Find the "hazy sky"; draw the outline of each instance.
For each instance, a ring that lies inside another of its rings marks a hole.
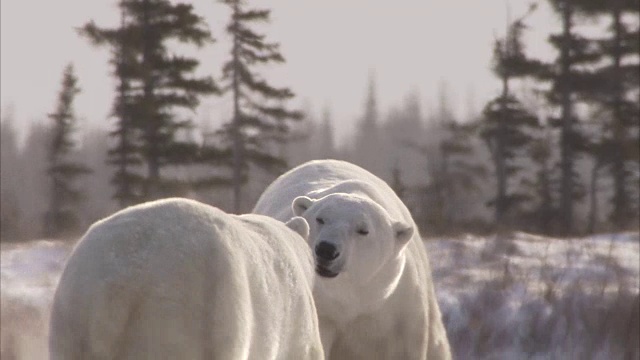
[[[331,108],[334,124],[341,130],[349,129],[362,112],[369,72],[375,71],[381,110],[386,112],[390,106],[401,105],[409,91],[417,91],[423,104],[423,113],[437,102],[437,91],[442,81],[446,81],[456,112],[461,116],[467,114],[470,102],[477,109],[498,92],[499,83],[489,71],[494,37],[504,34],[507,0],[399,0],[395,1],[363,0],[253,0],[249,4],[272,9],[272,22],[263,28],[269,39],[279,42],[288,63],[268,69],[268,75],[275,85],[288,85],[297,93],[296,105],[309,104],[314,113],[319,114],[325,105]],[[114,80],[109,77],[108,50],[94,48],[73,30],[91,19],[103,26],[115,26],[119,21],[115,0],[69,0],[45,1],[1,0],[1,91],[1,104],[4,112],[11,105],[19,122],[41,121],[53,110],[64,66],[70,62],[74,63],[82,90],[76,101],[76,112],[85,122],[108,127],[111,123],[106,120],[113,100]],[[200,74],[212,74],[218,79],[221,66],[229,51],[229,44],[223,31],[228,13],[223,5],[213,0],[193,0],[197,12],[208,20],[217,43],[197,53],[201,61]],[[527,46],[531,54],[549,54],[545,33],[557,27],[556,17],[548,11],[545,1],[540,1],[542,6],[527,21],[532,29]],[[212,98],[204,100],[195,117],[199,122],[208,117],[215,125],[229,115],[229,100]],[[509,0],[512,18],[524,13],[530,0]]]

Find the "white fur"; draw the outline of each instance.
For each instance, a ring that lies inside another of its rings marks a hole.
[[[385,182],[363,169],[350,163],[333,160],[318,160],[301,165],[278,178],[262,195],[253,211],[284,221],[298,215],[305,217],[310,225],[309,245],[313,250],[322,241],[334,244],[339,253],[338,257],[320,270],[321,259],[316,255],[317,274],[338,273],[335,277],[317,276],[314,291],[324,349],[328,359],[450,359],[451,355],[435,294],[428,258],[416,225],[406,207]]]
[[[288,226],[271,218],[255,215],[233,216],[201,203],[184,199],[165,199],[128,208],[93,225],[75,248],[65,268],[56,292],[52,312],[50,338],[50,359],[322,359],[323,355],[312,291],[313,281],[313,260],[305,241],[301,236],[307,237],[309,229],[305,219],[295,217]]]

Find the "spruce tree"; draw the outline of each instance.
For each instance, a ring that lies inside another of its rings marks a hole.
[[[636,176],[640,171],[639,162],[640,141],[638,135],[640,127],[640,100],[633,92],[638,92],[640,63],[638,59],[640,38],[638,23],[629,19],[637,19],[640,12],[640,0],[614,0],[612,1],[587,1],[580,4],[582,11],[590,16],[609,24],[606,35],[591,39],[596,46],[600,61],[592,71],[586,75],[588,79],[585,97],[599,108],[597,112],[602,122],[602,137],[592,152],[599,167],[607,167],[613,180],[613,196],[611,200],[613,208],[609,218],[616,228],[621,229],[637,223],[638,209],[637,201],[639,184]]]
[[[575,150],[573,146],[574,140],[578,136],[574,126],[575,119],[573,114],[573,110],[571,82],[572,59],[570,55],[571,51],[572,36],[571,32],[572,26],[573,7],[568,0],[557,1],[557,10],[561,12],[562,24],[563,29],[561,37],[555,37],[559,40],[554,43],[560,46],[560,73],[558,74],[555,86],[559,96],[559,100],[561,108],[561,114],[559,126],[561,127],[561,185],[560,192],[561,196],[560,205],[560,215],[563,222],[563,232],[566,236],[573,231],[573,212],[574,207],[573,203]]]
[[[132,125],[133,110],[130,106],[131,91],[130,76],[132,67],[135,62],[135,51],[132,46],[128,46],[126,29],[127,23],[127,15],[125,7],[121,5],[120,12],[121,22],[118,35],[113,37],[112,43],[114,56],[112,62],[115,68],[114,73],[118,80],[117,96],[114,102],[113,113],[116,119],[116,128],[110,132],[110,136],[116,139],[115,145],[108,150],[107,162],[116,168],[110,183],[116,188],[113,196],[122,208],[133,204],[142,200],[142,193],[143,177],[135,170],[142,162],[139,156],[135,138],[137,134]]]
[[[127,0],[119,1],[120,15],[120,26],[116,28],[99,28],[92,20],[79,30],[80,34],[88,38],[94,45],[110,47],[113,58],[109,61],[113,67],[113,75],[117,78],[118,84],[111,114],[115,119],[114,129],[109,132],[109,136],[113,138],[113,144],[108,151],[107,163],[115,167],[111,182],[115,189],[113,196],[121,208],[143,201],[143,190],[144,178],[138,168],[144,163],[140,153],[140,130],[134,127],[133,120],[136,115],[134,100],[135,92],[132,86],[136,73],[136,57],[139,52],[140,39],[135,28],[127,24],[128,10],[126,6]]]
[[[3,109],[0,122],[0,163],[2,167],[0,174],[0,241],[15,240],[20,237],[21,227],[20,210],[18,200],[18,191],[22,186],[19,172],[20,166],[16,128],[14,122],[14,114],[11,108],[7,110]]]
[[[285,102],[295,96],[292,91],[285,87],[278,88],[271,85],[256,72],[257,67],[275,63],[283,63],[285,60],[279,50],[279,44],[266,41],[266,36],[255,31],[250,25],[268,22],[270,18],[270,11],[262,9],[248,9],[244,0],[220,0],[231,9],[231,18],[226,30],[231,38],[232,46],[229,59],[223,65],[224,92],[231,95],[233,102],[233,118],[223,128],[220,133],[228,153],[232,154],[232,179],[234,198],[234,211],[238,214],[242,209],[242,186],[248,179],[248,172],[251,164],[271,173],[278,174],[286,169],[286,161],[274,153],[273,145],[287,141],[290,122],[301,119],[301,113],[287,108]]]
[[[640,146],[639,132],[640,128],[640,105],[637,97],[633,97],[633,92],[639,90],[639,75],[640,64],[638,60],[640,35],[637,21],[633,25],[623,22],[623,16],[628,14],[637,20],[640,10],[640,1],[634,0],[615,0],[610,2],[609,12],[611,20],[610,32],[612,37],[603,41],[602,45],[604,52],[611,60],[612,64],[600,69],[600,73],[605,77],[611,91],[609,97],[604,98],[604,105],[611,110],[611,143],[615,148],[614,152],[619,155],[612,158],[611,166],[614,183],[614,194],[612,200],[613,210],[611,216],[612,223],[619,229],[623,229],[633,224],[638,225],[638,202],[633,202],[634,196],[637,200],[638,181],[633,179],[633,173],[638,174],[639,170],[638,166]]]
[[[558,57],[551,63],[546,65],[546,70],[539,73],[539,78],[552,84],[546,95],[551,106],[559,110],[559,116],[552,119],[552,125],[560,129],[560,160],[558,165],[560,173],[559,196],[559,217],[561,225],[560,233],[567,235],[575,231],[575,202],[585,195],[584,185],[576,169],[575,162],[583,155],[588,153],[589,147],[589,141],[579,120],[575,109],[579,102],[585,102],[584,94],[593,86],[590,68],[599,61],[601,57],[593,41],[576,32],[575,28],[579,21],[592,17],[590,6],[601,0],[576,1],[572,0],[548,0],[560,18],[562,27],[561,33],[552,34],[549,38],[550,44],[557,49]]]
[[[405,195],[406,187],[402,180],[401,171],[399,167],[397,162],[394,162],[393,167],[392,165],[391,171],[392,177],[390,186],[399,198],[403,199]]]
[[[410,166],[422,168],[421,164],[426,163],[427,167],[428,181],[417,186],[423,194],[425,200],[416,204],[419,211],[417,215],[421,217],[419,221],[427,225],[435,233],[444,233],[451,230],[465,213],[464,207],[469,204],[468,198],[479,186],[486,176],[486,170],[484,166],[473,158],[476,147],[473,140],[477,138],[478,124],[472,121],[467,123],[459,123],[454,117],[450,107],[445,82],[440,85],[438,110],[436,114],[431,116],[430,126],[424,132],[418,131],[426,137],[419,143],[409,140],[403,143],[418,153],[422,156],[422,161],[413,162]]]
[[[317,154],[318,132],[318,125],[310,103],[305,102],[302,107],[302,112],[303,116],[301,120],[291,125],[289,129],[288,141],[279,145],[285,149],[286,156],[282,158],[287,162],[288,166],[296,166],[308,161],[316,158]]]
[[[527,209],[523,210],[524,220],[528,222],[526,230],[547,234],[553,234],[557,232],[558,224],[557,189],[558,186],[556,177],[557,173],[554,168],[553,163],[553,159],[556,137],[551,132],[556,131],[548,125],[545,125],[533,132],[533,136],[529,145],[526,150],[529,158],[533,166],[533,176],[523,178],[520,184],[525,192],[522,200],[528,200],[525,205]]]
[[[479,124],[474,122],[462,124],[452,120],[444,124],[444,137],[441,141],[439,147],[441,158],[441,170],[443,182],[442,184],[444,192],[446,196],[446,205],[444,208],[444,217],[445,223],[449,228],[457,221],[456,216],[462,212],[457,206],[474,191],[479,190],[479,184],[486,176],[486,168],[472,159],[474,151],[472,139],[477,136],[477,133]]]
[[[363,115],[356,126],[356,130],[354,142],[354,148],[353,161],[364,168],[379,176],[387,170],[384,165],[380,160],[380,149],[382,138],[380,133],[379,114],[377,99],[377,91],[374,73],[369,74],[369,80]]]
[[[114,180],[118,188],[115,196],[124,204],[132,197],[137,201],[169,195],[180,182],[162,175],[161,170],[168,166],[193,162],[197,160],[199,147],[193,142],[181,140],[180,136],[192,129],[192,121],[182,110],[193,111],[198,106],[200,96],[215,93],[218,89],[211,77],[197,77],[193,75],[199,64],[196,59],[174,53],[168,48],[172,41],[200,47],[214,41],[202,17],[195,14],[192,5],[161,0],[124,0],[119,3],[123,20],[120,26],[115,28],[101,28],[91,21],[80,30],[95,44],[111,47],[114,51],[115,74],[120,79],[117,98],[114,105],[114,113],[119,119],[116,130],[111,133],[118,140],[110,153],[110,161],[118,167]],[[140,163],[146,167],[142,174],[129,168]],[[138,182],[142,184],[137,192],[131,187]]]
[[[425,158],[417,152],[411,151],[401,144],[411,143],[414,144],[426,144],[429,140],[425,139],[422,111],[420,105],[419,95],[416,91],[412,91],[405,97],[403,107],[392,108],[388,113],[381,129],[381,138],[376,149],[375,157],[379,163],[385,164],[388,167],[397,166],[401,173],[403,182],[409,187],[414,187],[424,182],[425,172],[424,166],[425,162]],[[385,179],[392,179],[394,174],[389,172],[389,169],[384,169],[388,171],[380,175]]]
[[[79,225],[76,206],[84,197],[75,185],[75,181],[81,176],[91,172],[87,166],[74,161],[71,157],[75,145],[73,133],[76,129],[77,120],[73,108],[73,103],[76,96],[80,91],[77,85],[77,79],[74,73],[72,64],[65,67],[62,84],[62,88],[58,96],[58,101],[55,112],[48,116],[53,121],[51,142],[49,146],[48,168],[47,172],[51,182],[49,204],[49,208],[45,215],[45,236],[51,236],[56,237],[77,229]]]
[[[335,158],[336,154],[336,150],[334,130],[332,120],[331,112],[329,107],[325,107],[323,111],[323,118],[322,123],[319,130],[316,153],[316,158],[321,159],[330,159]]]
[[[43,237],[44,217],[49,208],[49,203],[51,182],[48,174],[50,150],[52,142],[52,133],[50,123],[47,119],[42,121],[33,122],[28,126],[23,146],[21,146],[18,155],[18,164],[24,164],[28,162],[29,166],[21,166],[17,171],[20,181],[20,185],[16,190],[16,196],[20,205],[20,211],[23,222],[22,233],[25,239]]]
[[[531,142],[531,130],[538,125],[536,117],[527,111],[522,104],[512,93],[509,85],[512,80],[536,74],[540,71],[542,65],[538,62],[529,58],[525,55],[522,40],[522,34],[525,27],[524,16],[509,24],[505,37],[496,41],[494,49],[494,72],[500,79],[502,83],[502,93],[486,105],[483,114],[484,120],[482,124],[481,135],[490,152],[495,171],[496,185],[496,196],[489,203],[495,209],[495,222],[498,227],[509,226],[509,221],[506,217],[507,212],[513,214],[524,198],[523,194],[511,189],[510,182],[522,169],[520,163],[525,154],[526,149]]]

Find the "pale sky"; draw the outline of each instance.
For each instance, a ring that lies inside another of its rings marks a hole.
[[[418,91],[424,112],[437,103],[437,92],[441,82],[446,81],[457,114],[462,117],[468,112],[470,93],[476,110],[498,93],[499,81],[489,72],[494,38],[504,34],[508,1],[513,19],[526,11],[530,0],[399,0],[394,1],[368,0],[248,0],[252,6],[272,8],[272,23],[263,28],[269,39],[280,43],[287,63],[270,68],[268,74],[274,85],[287,85],[297,94],[295,105],[310,104],[314,114],[320,114],[324,106],[330,107],[338,131],[350,130],[362,111],[369,73],[375,70],[380,108],[384,116],[391,106],[400,106],[409,92]],[[109,52],[105,49],[96,49],[74,31],[92,18],[100,26],[116,26],[119,21],[115,0],[69,0],[47,1],[1,0],[1,62],[1,105],[4,112],[11,105],[19,123],[44,120],[54,108],[64,66],[73,61],[82,91],[75,102],[76,113],[86,122],[108,128],[112,124],[106,120],[112,103],[115,81],[110,77]],[[224,30],[228,13],[223,5],[214,0],[192,0],[198,14],[204,16],[218,42],[198,52],[201,63],[199,73],[220,77],[221,65],[230,50]],[[545,41],[547,31],[558,29],[556,18],[549,11],[544,0],[540,0],[541,6],[527,21],[531,28],[526,50],[538,56],[548,56],[549,49]],[[209,117],[216,124],[229,115],[229,101],[224,98],[204,99],[194,118],[199,121]]]

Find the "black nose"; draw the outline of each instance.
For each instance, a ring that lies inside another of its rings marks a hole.
[[[315,254],[320,258],[324,260],[328,260],[330,261],[336,259],[340,255],[336,247],[332,243],[322,241],[315,248]]]

